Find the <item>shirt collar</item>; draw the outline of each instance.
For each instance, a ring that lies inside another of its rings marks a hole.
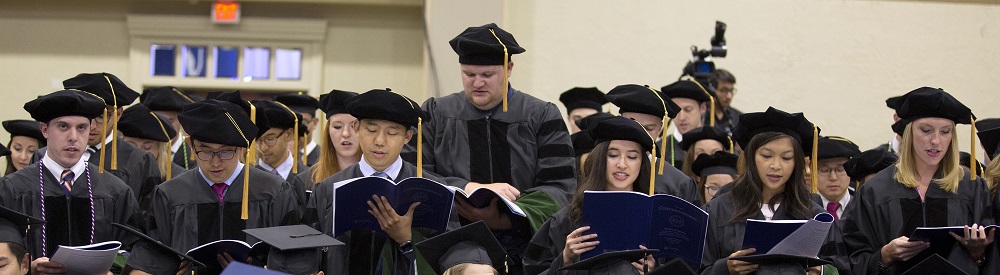
[[[87,162],[82,158],[77,161],[72,167],[67,168],[60,165],[48,156],[48,151],[42,159],[42,163],[45,167],[57,180],[57,181],[61,181],[62,174],[64,170],[69,169],[74,173],[74,183],[85,171]]]
[[[238,162],[236,168],[231,176],[224,182],[227,186],[231,186],[231,185],[236,178],[237,178],[244,168],[244,164],[240,162]],[[204,174],[201,167],[199,167],[198,170],[199,173],[203,178],[209,185],[210,186],[214,185],[215,183],[208,179]]]
[[[364,176],[370,176],[377,172],[384,172],[394,180],[396,180],[398,177],[402,167],[402,161],[401,157],[397,157],[396,161],[392,164],[384,171],[377,171],[367,163],[363,156],[359,164],[360,170]]]
[[[307,155],[311,153],[317,146],[316,142],[311,140],[310,139],[310,143],[309,143],[305,146],[304,153]]]
[[[891,152],[899,152],[900,141],[896,138],[899,136],[894,136],[890,141],[889,145],[891,150]]]
[[[284,161],[275,168],[270,166],[262,161],[258,161],[259,165],[264,168],[268,171],[272,171],[277,170],[278,174],[283,178],[288,178],[288,174],[290,173],[293,163],[293,159],[291,153],[289,152]]]
[[[676,142],[681,142],[683,138],[683,134],[679,133],[679,131],[675,130],[673,134],[673,136]]]
[[[184,142],[184,140],[183,136],[180,136],[175,139],[175,140],[171,145],[170,149],[172,153],[176,153],[182,145]]]
[[[846,206],[850,201],[852,196],[851,196],[850,192],[845,192],[845,194],[838,202],[841,208],[842,207],[846,207]],[[829,204],[830,201],[825,197],[821,195],[820,196],[823,204],[821,205],[825,208],[827,204]]]
[[[112,139],[112,135],[110,134],[107,136],[106,137],[104,143],[98,144],[93,146],[95,147],[99,150],[103,148],[103,145],[110,143]]]

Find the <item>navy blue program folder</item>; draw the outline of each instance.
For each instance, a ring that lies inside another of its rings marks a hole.
[[[446,230],[455,196],[455,189],[429,179],[413,177],[402,180],[397,184],[385,178],[377,177],[363,177],[335,183],[333,199],[334,236],[338,236],[350,230],[357,229],[365,229],[384,234],[374,216],[367,212],[371,209],[366,202],[371,201],[373,195],[384,196],[399,215],[405,215],[411,204],[415,202],[421,203],[414,211],[412,226],[426,228],[442,232]]]
[[[659,250],[652,255],[657,258],[681,258],[691,266],[700,266],[708,224],[708,213],[697,206],[677,197],[665,194],[649,195],[636,192],[622,191],[585,191],[582,218],[582,224],[591,228],[583,234],[597,234],[597,238],[600,242],[596,248],[581,255],[582,260],[607,252],[638,249],[640,244],[650,249]]]

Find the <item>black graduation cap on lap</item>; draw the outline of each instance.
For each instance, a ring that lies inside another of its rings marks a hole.
[[[328,93],[321,95],[319,101],[320,109],[325,113],[327,118],[335,114],[348,113],[344,103],[348,99],[358,95],[358,93],[347,91],[337,90],[335,89]]]
[[[458,55],[460,64],[477,65],[503,65],[505,60],[509,60],[511,55],[525,52],[525,49],[519,46],[513,35],[497,26],[494,22],[478,27],[470,27],[448,42]],[[507,56],[503,56],[506,51]]]
[[[199,101],[203,100],[203,98],[187,94],[178,88],[171,86],[163,86],[144,89],[142,93],[139,97],[140,104],[146,105],[150,110],[157,111],[167,111],[180,112],[184,106]]]
[[[94,94],[77,90],[61,90],[40,97],[25,103],[23,107],[36,121],[47,123],[55,118],[66,116],[81,116],[90,119],[100,116],[105,112],[106,106],[103,100]]]
[[[616,140],[626,140],[635,142],[639,144],[644,152],[652,152],[653,140],[641,125],[635,121],[631,119],[619,116],[616,116],[598,121],[593,127],[587,130],[588,134],[593,138],[596,144]]]
[[[709,175],[722,174],[737,175],[737,168],[738,156],[734,154],[723,151],[718,151],[713,154],[702,154],[697,157],[692,164],[691,168],[693,172],[703,178]]]
[[[9,133],[11,137],[18,136],[23,136],[35,139],[40,143],[39,147],[46,147],[46,139],[40,130],[38,121],[28,120],[8,120],[2,122],[3,128]]]
[[[997,156],[1000,155],[1000,127],[989,129],[984,130],[982,128],[977,134],[982,145],[986,152],[989,156],[991,160],[996,160]]]
[[[449,231],[416,244],[416,248],[437,274],[442,274],[447,270],[457,265],[466,263],[490,265],[502,275],[507,274],[508,259],[505,249],[500,244],[483,221],[479,221],[454,230]]]
[[[629,250],[606,252],[561,268],[558,270],[575,270],[588,271],[588,274],[638,274],[637,270],[631,263],[639,260],[657,251],[656,249],[637,249],[633,250]]]
[[[149,236],[132,227],[117,223],[112,223],[112,225],[139,238],[139,241],[141,241],[151,245],[150,248],[154,249],[158,253],[168,255],[174,255],[182,259],[187,260],[196,266],[205,267],[206,265],[189,256],[184,252],[177,251],[171,247],[164,244],[160,241],[156,240]]]
[[[697,275],[698,273],[684,261],[680,258],[675,258],[661,265],[649,273],[647,275]]]
[[[861,152],[858,146],[846,138],[835,136],[821,136],[818,140],[818,155],[817,159],[820,160],[831,158],[850,158],[861,153]]]
[[[140,104],[136,104],[124,110],[119,122],[119,129],[124,136],[153,140],[163,142],[168,142],[176,135],[176,131],[172,126],[167,118],[153,113],[147,106]]]
[[[681,148],[687,150],[697,142],[703,140],[715,140],[719,142],[723,145],[724,150],[731,151],[733,147],[733,142],[728,134],[724,131],[716,127],[708,126],[702,126],[702,127],[691,130],[683,135],[682,141],[680,143]]]
[[[245,229],[244,232],[259,239],[270,246],[267,256],[267,268],[273,270],[295,274],[310,274],[317,271],[321,263],[322,249],[330,246],[343,245],[343,243],[306,225],[291,225],[265,228]]]
[[[915,265],[901,275],[966,275],[968,274],[961,269],[949,262],[938,254],[932,254],[919,263]]]
[[[872,149],[863,152],[852,157],[843,165],[848,176],[855,182],[859,182],[863,181],[863,178],[871,174],[874,174],[892,165],[897,161],[898,157],[887,150],[877,149]]]
[[[192,139],[203,142],[220,144],[245,148],[250,148],[250,143],[257,135],[258,129],[240,107],[232,103],[210,99],[187,105],[178,116],[180,123]]]
[[[25,237],[27,233],[37,225],[45,224],[44,220],[4,207],[0,206],[0,242],[6,242],[19,244],[23,247],[28,248],[25,243]]]
[[[108,106],[122,107],[132,104],[139,94],[127,86],[117,77],[109,73],[82,73],[72,78],[63,81],[63,85],[65,89],[74,89],[89,92],[102,98]]]
[[[288,94],[275,96],[273,100],[283,104],[290,108],[296,112],[307,113],[315,115],[316,110],[320,107],[319,101],[315,98],[306,94],[299,93],[295,94]]]
[[[633,112],[647,114],[662,118],[666,116],[670,118],[674,117],[679,113],[680,109],[671,99],[662,93],[643,85],[631,84],[617,86],[608,92],[606,96],[609,102],[620,108],[619,113]]]
[[[559,98],[566,108],[567,112],[570,112],[575,109],[582,108],[587,108],[596,110],[601,113],[602,109],[602,105],[609,103],[603,92],[595,87],[575,87],[562,93]]]
[[[780,132],[788,135],[799,141],[800,145],[806,156],[813,154],[811,149],[814,143],[814,131],[819,132],[818,127],[814,129],[814,124],[809,121],[802,113],[788,113],[770,106],[765,112],[747,113],[740,116],[740,122],[734,130],[732,138],[739,144],[741,148],[747,148],[750,141],[755,135],[766,132]]]

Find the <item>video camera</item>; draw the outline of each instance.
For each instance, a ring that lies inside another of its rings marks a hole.
[[[711,61],[711,57],[725,58],[727,54],[727,49],[725,37],[724,37],[727,25],[723,22],[716,20],[714,36],[710,39],[711,49],[700,49],[696,46],[691,46],[692,60],[687,63],[683,70],[682,76],[691,76],[711,92],[714,92],[717,85],[717,81],[715,77],[715,64]]]

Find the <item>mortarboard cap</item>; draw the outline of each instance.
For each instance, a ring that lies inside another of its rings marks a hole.
[[[625,250],[621,251],[605,252],[587,259],[563,267],[558,270],[575,270],[588,271],[588,274],[637,274],[637,271],[631,263],[643,258],[657,251],[656,249],[637,249],[633,250]]]
[[[287,94],[274,97],[274,101],[281,103],[285,105],[296,112],[307,113],[315,115],[316,110],[320,107],[319,101],[311,96],[304,94]]]
[[[12,152],[5,146],[1,144],[0,145],[0,157],[4,157],[10,155]]]
[[[219,275],[287,275],[288,273],[281,272],[279,271],[266,269],[259,267],[247,264],[237,261],[232,261]]]
[[[595,87],[576,87],[562,93],[559,98],[566,108],[567,112],[570,112],[575,109],[582,108],[588,108],[596,110],[601,113],[602,109],[602,105],[609,103],[604,93]]]
[[[679,80],[679,81],[672,83],[661,88],[661,92],[670,98],[686,98],[694,100],[700,103],[711,101],[711,96],[698,84],[691,80]]]
[[[675,103],[663,94],[646,86],[631,84],[617,86],[607,93],[606,97],[611,103],[620,108],[619,113],[631,112],[647,114],[662,118],[666,115],[668,117],[673,118],[679,113],[680,109]]]
[[[836,136],[821,136],[818,140],[818,155],[817,159],[820,160],[831,158],[850,158],[861,153],[859,147],[848,139]]]
[[[574,148],[575,156],[578,157],[591,152],[595,148],[596,144],[591,136],[585,131],[581,131],[570,135],[571,140]]]
[[[722,174],[737,175],[737,168],[738,156],[734,154],[723,151],[718,151],[713,154],[702,154],[697,157],[692,164],[691,168],[693,172],[701,177],[705,177],[709,175],[718,174]]]
[[[55,118],[66,116],[81,116],[90,119],[100,116],[105,112],[106,106],[103,100],[99,97],[91,93],[74,90],[62,90],[39,97],[24,104],[24,109],[37,121],[47,123]]]
[[[697,275],[698,273],[691,267],[681,258],[674,258],[653,270],[647,275]]]
[[[150,245],[149,247],[154,249],[158,253],[162,255],[172,255],[176,256],[180,259],[186,259],[194,265],[197,266],[204,267],[206,265],[189,256],[186,253],[178,251],[147,235],[131,227],[117,223],[112,223],[112,225],[139,238],[137,239]]]
[[[600,121],[609,118],[616,116],[608,113],[597,113],[592,115],[591,115],[578,120],[574,123],[583,131],[587,131],[586,130],[591,128],[595,125]]]
[[[478,27],[470,27],[448,42],[452,48],[458,55],[460,64],[477,65],[502,65],[506,64],[504,61],[509,59],[511,55],[525,52],[525,49],[519,46],[513,35],[497,26],[494,22]]]
[[[46,223],[43,220],[5,207],[0,206],[0,242],[8,242],[18,244],[26,248],[31,248],[26,245],[24,240],[27,232],[31,230],[33,225],[38,225]]]
[[[357,93],[348,91],[337,90],[333,90],[326,94],[321,95],[319,101],[319,105],[322,110],[326,115],[328,119],[332,114],[348,113],[344,103],[348,99],[358,95]]]
[[[885,100],[885,103],[888,108],[898,111],[899,105],[901,102],[902,96],[894,96],[896,97],[891,97]]]
[[[997,128],[1000,128],[1000,118],[987,118],[985,119],[977,119],[975,125],[976,128],[980,130],[985,130]]]
[[[699,141],[704,140],[715,140],[722,144],[724,149],[731,152],[733,146],[733,141],[727,133],[721,129],[710,126],[702,126],[702,127],[691,130],[683,135],[682,141],[680,143],[681,148],[685,150],[689,149],[692,146]]]
[[[747,113],[740,116],[740,122],[734,130],[732,138],[739,144],[741,148],[746,148],[752,138],[758,134],[766,132],[779,132],[791,136],[798,141],[806,156],[811,156],[811,150],[814,140],[814,125],[801,113],[795,113],[791,114],[773,107],[769,107],[765,112]]]
[[[859,183],[867,176],[878,172],[892,165],[897,161],[898,157],[887,150],[871,149],[854,156],[843,164],[847,174],[854,182]]]
[[[966,275],[969,274],[957,267],[939,255],[937,254],[932,254],[903,273],[902,275]]]
[[[46,146],[46,139],[40,130],[38,121],[28,120],[8,120],[2,122],[3,128],[9,133],[11,137],[18,136],[23,136],[32,138],[38,140],[39,144],[39,148]]]
[[[401,124],[408,128],[418,126],[418,121],[423,116],[423,112],[418,104],[404,95],[391,91],[391,89],[381,90],[375,89],[346,100],[345,105],[348,113],[360,120],[363,119],[372,119],[385,120]]]
[[[343,243],[306,225],[293,225],[274,227],[242,230],[247,234],[257,238],[270,246],[267,258],[267,266],[270,269],[295,274],[311,274],[318,270],[321,262],[322,248],[332,246],[343,245]]]
[[[63,85],[65,89],[71,89],[80,90],[92,93],[104,99],[107,106],[123,107],[132,104],[139,94],[127,86],[118,78],[110,73],[82,73],[69,79],[63,80]]]
[[[154,113],[147,107],[141,104],[136,104],[124,110],[119,123],[119,129],[124,136],[153,140],[163,142],[168,142],[176,135],[176,131],[172,126],[167,118],[158,115]]]
[[[274,101],[266,100],[254,100],[250,102],[257,108],[257,111],[258,122],[256,124],[259,129],[257,136],[258,139],[261,136],[267,131],[271,129],[279,129],[283,130],[288,129],[294,129],[300,120],[296,112],[282,104]]]
[[[901,119],[891,127],[897,134],[901,134],[907,124],[920,118],[931,117],[943,118],[948,119],[960,124],[969,124],[973,122],[974,116],[971,110],[951,95],[939,88],[921,87],[910,92],[904,95],[900,98],[897,113]]]
[[[250,148],[250,143],[257,134],[258,129],[249,119],[239,106],[232,103],[209,99],[186,106],[178,116],[181,125],[193,139],[209,143],[214,143],[245,148]]]
[[[991,160],[995,160],[1000,152],[1000,127],[995,128],[987,129],[980,130],[977,134],[983,147]]]
[[[167,111],[180,112],[184,106],[204,99],[192,95],[188,95],[178,88],[170,86],[163,86],[144,89],[143,92],[139,97],[140,104],[146,105],[150,110],[157,111]]]
[[[506,252],[483,221],[479,221],[454,230],[446,232],[416,244],[416,248],[438,274],[443,274],[445,270],[457,265],[465,263],[483,264],[490,265],[501,274],[507,274],[508,261]]]
[[[588,134],[594,139],[595,145],[613,140],[626,140],[635,142],[639,144],[644,152],[648,152],[652,151],[653,144],[653,140],[641,125],[635,121],[631,119],[619,116],[604,119],[597,122],[594,126],[587,130]]]

